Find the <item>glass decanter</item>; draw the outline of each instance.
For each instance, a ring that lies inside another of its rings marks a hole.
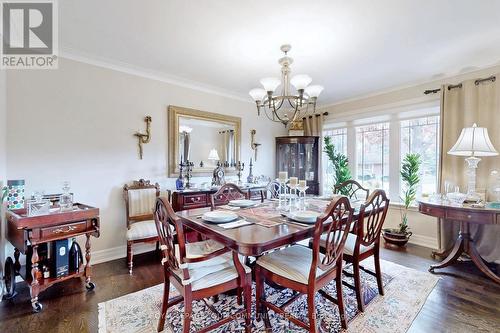
[[[59,204],[61,211],[69,211],[73,210],[73,196],[70,192],[70,182],[66,181],[65,181],[62,188],[63,192],[60,197]]]

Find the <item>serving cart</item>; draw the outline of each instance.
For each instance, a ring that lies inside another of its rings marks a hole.
[[[72,210],[63,212],[56,208],[52,208],[48,214],[37,216],[28,216],[26,209],[11,210],[6,212],[7,227],[6,238],[15,248],[13,261],[11,257],[6,258],[4,273],[7,296],[11,298],[16,295],[15,286],[15,279],[18,275],[29,285],[30,289],[32,307],[34,312],[42,311],[42,305],[38,300],[39,293],[55,284],[73,278],[84,276],[87,290],[94,290],[95,284],[91,282],[91,267],[90,260],[91,236],[99,237],[99,209],[83,204],[75,203]],[[67,275],[60,277],[51,276],[45,279],[39,266],[40,262],[39,250],[47,248],[50,242],[74,237],[86,235],[85,254],[85,260],[76,271],[69,271]],[[26,255],[26,265],[21,265],[19,259],[21,254]]]

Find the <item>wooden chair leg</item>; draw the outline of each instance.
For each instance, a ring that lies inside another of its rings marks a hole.
[[[251,273],[247,274],[244,289],[245,312],[245,333],[251,333],[251,312],[252,298],[251,300],[252,292],[252,278]]]
[[[133,254],[132,247],[133,243],[129,241],[127,243],[127,262],[129,270],[129,274],[132,275],[133,261]]]
[[[364,312],[364,303],[362,297],[362,288],[360,276],[360,269],[358,260],[355,258],[353,261],[354,284],[355,288],[355,292],[357,301],[358,309],[359,311]]]
[[[240,287],[238,287],[236,293],[237,291],[237,303],[240,307],[243,303],[243,289]]]
[[[256,320],[260,322],[264,313],[264,311],[263,307],[261,303],[261,300],[264,296],[264,280],[262,275],[260,271],[260,268],[257,264],[255,267],[256,293]]]
[[[379,293],[379,294],[383,296],[384,295],[384,291],[382,279],[382,274],[380,266],[380,257],[379,252],[377,249],[374,254],[375,269],[377,282]]]
[[[341,325],[343,329],[347,330],[347,319],[345,313],[345,309],[343,300],[342,285],[342,260],[340,260],[340,264],[337,269],[336,283],[337,301],[339,312],[340,317]]]
[[[190,331],[190,327],[192,316],[192,297],[190,294],[186,294],[184,298],[184,310],[183,329],[183,333],[189,333]]]
[[[161,313],[159,321],[157,330],[159,332],[163,331],[166,317],[166,315],[168,308],[169,297],[170,283],[169,279],[170,277],[166,274],[164,285],[164,289],[162,305]]]
[[[309,332],[311,333],[315,333],[318,331],[317,326],[316,310],[315,305],[315,294],[314,290],[312,290],[308,292],[307,299],[308,310],[309,328]]]

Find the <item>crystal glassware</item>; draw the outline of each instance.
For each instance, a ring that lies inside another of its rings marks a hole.
[[[70,183],[67,181],[65,181],[62,188],[63,192],[60,197],[59,202],[60,210],[63,211],[71,211],[73,208],[73,196],[70,192]]]

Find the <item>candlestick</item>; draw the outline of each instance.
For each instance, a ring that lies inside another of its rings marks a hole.
[[[299,180],[299,187],[305,187],[306,185],[306,180]]]
[[[298,183],[298,177],[290,177],[290,183],[289,181],[290,186],[296,186]]]
[[[278,177],[280,181],[281,183],[282,181],[282,183],[286,181],[288,177],[288,172],[284,171],[280,171],[282,172],[279,172],[279,177]]]

